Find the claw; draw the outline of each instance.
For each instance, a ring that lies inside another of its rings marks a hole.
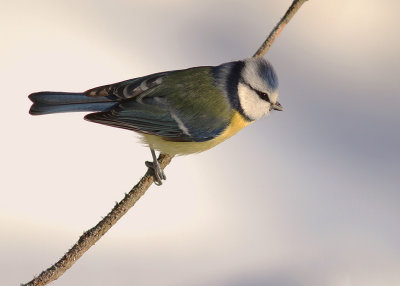
[[[154,183],[159,186],[162,185],[162,180],[166,180],[166,176],[164,172],[158,162],[156,157],[155,152],[151,147],[150,149],[152,154],[153,160],[153,162],[146,161],[145,164],[147,167],[153,171],[153,174],[155,179]]]
[[[149,169],[151,169],[155,178],[155,184],[159,186],[160,185],[162,185],[162,180],[166,180],[166,177],[163,171],[157,163],[155,167],[154,164],[155,166],[154,162],[152,162],[146,161],[145,164]]]

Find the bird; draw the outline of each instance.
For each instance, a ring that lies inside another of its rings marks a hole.
[[[243,128],[274,111],[283,111],[282,105],[278,101],[278,79],[275,71],[270,62],[261,57],[233,61],[214,66],[198,66],[185,69],[161,72],[93,88],[81,93],[43,91],[30,94],[29,98],[33,103],[29,111],[30,115],[38,115],[67,112],[92,112],[85,115],[84,119],[93,122],[137,132],[142,142],[150,148],[153,161],[145,163],[153,172],[156,184],[160,186],[166,177],[156,158],[155,150],[169,155],[184,155],[202,152],[211,148],[231,137]]]

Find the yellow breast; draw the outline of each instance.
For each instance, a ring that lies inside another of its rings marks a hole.
[[[208,141],[202,142],[175,142],[163,140],[162,138],[154,135],[143,134],[143,142],[150,147],[163,153],[174,155],[182,155],[202,152],[211,148],[224,141],[229,138],[235,134],[240,130],[250,124],[251,122],[247,121],[237,112],[235,112],[231,120],[231,123],[227,127],[221,134],[214,138]]]

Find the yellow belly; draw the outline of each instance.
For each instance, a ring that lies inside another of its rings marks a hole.
[[[152,148],[166,154],[175,155],[182,155],[202,152],[211,148],[224,141],[229,138],[235,134],[240,130],[250,124],[251,122],[247,121],[236,111],[233,116],[230,124],[221,134],[214,138],[210,140],[203,142],[175,142],[163,140],[162,138],[154,135],[143,134],[143,142]]]

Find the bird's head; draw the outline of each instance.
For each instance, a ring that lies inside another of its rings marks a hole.
[[[282,111],[283,109],[278,100],[278,78],[271,64],[263,58],[250,58],[243,61],[243,65],[240,74],[237,88],[239,103],[245,115],[251,120],[256,120],[267,114],[272,110]]]

